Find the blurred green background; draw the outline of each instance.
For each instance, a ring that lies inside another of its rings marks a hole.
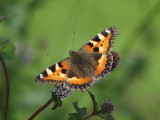
[[[45,69],[56,62],[61,60],[69,56],[67,52],[72,49],[73,30],[76,30],[74,45],[74,50],[78,50],[83,45],[90,39],[98,33],[107,28],[113,26],[117,26],[119,35],[115,41],[113,51],[117,51],[121,56],[121,63],[114,72],[98,83],[93,85],[89,90],[94,94],[99,105],[105,100],[110,99],[115,105],[115,109],[113,115],[116,120],[156,120],[160,119],[160,80],[159,76],[160,60],[160,1],[158,0],[77,0],[0,0],[0,16],[4,16],[16,14],[18,15],[0,23],[0,39],[8,39],[16,46],[14,59],[10,60],[6,60],[7,68],[9,73],[10,89],[10,98],[8,116],[8,120],[23,120],[27,119],[52,96],[51,95],[50,91],[54,89],[53,85],[48,85],[40,86],[34,82],[36,76]],[[80,107],[88,107],[88,114],[90,114],[93,108],[91,100],[87,92],[76,91],[63,101],[63,106],[55,111],[51,111],[52,104],[35,118],[35,120],[63,120],[67,119],[69,113],[76,112],[72,104],[72,103],[77,100]],[[1,63],[0,64],[0,113],[3,117],[5,102],[5,84],[4,75]],[[46,53],[58,53],[54,55],[45,56]],[[89,120],[98,120],[101,118],[95,117]]]

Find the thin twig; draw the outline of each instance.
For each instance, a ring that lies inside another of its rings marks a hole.
[[[97,114],[99,111],[98,111],[96,112],[95,112],[83,118],[82,120],[85,120]]]
[[[9,85],[8,74],[6,65],[4,60],[2,56],[0,56],[0,60],[2,64],[4,70],[6,82],[6,102],[5,107],[4,120],[7,120],[8,107],[9,99]]]
[[[9,39],[5,40],[4,42],[0,43],[0,47],[1,46],[9,42]]]
[[[88,90],[87,89],[88,94],[89,94],[91,99],[93,103],[93,108],[94,106],[93,112],[89,115],[83,118],[82,120],[85,120],[97,114],[99,111],[98,112],[96,106],[98,106],[95,100],[95,96]]]
[[[46,103],[33,114],[28,120],[32,120],[33,119],[42,111],[51,103],[52,103],[52,98],[50,98]]]
[[[5,16],[1,16],[0,19],[0,23],[5,20],[15,16],[17,16],[17,14],[12,14],[14,15]]]

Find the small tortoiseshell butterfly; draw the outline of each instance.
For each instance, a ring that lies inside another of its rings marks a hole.
[[[87,88],[92,86],[95,82],[104,77],[113,71],[114,68],[118,65],[120,61],[120,57],[118,53],[114,52],[110,52],[113,45],[113,41],[118,34],[117,32],[117,28],[115,27],[111,27],[98,34],[87,43],[83,46],[82,46],[78,52],[73,51],[73,50],[69,51],[69,53],[71,57],[65,59],[49,67],[36,77],[35,82],[41,85],[46,84],[63,84],[68,87],[72,89],[78,89],[83,90]]]

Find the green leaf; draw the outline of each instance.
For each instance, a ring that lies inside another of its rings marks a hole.
[[[70,115],[69,113],[69,118],[66,120],[81,120],[81,119],[78,113],[71,113]]]
[[[97,114],[97,115],[106,120],[114,120],[114,117],[112,115],[104,114],[103,113],[99,111]]]
[[[87,90],[87,91],[89,94],[92,100],[93,104],[94,107],[93,112],[94,113],[98,111],[98,105],[95,99],[95,97],[91,92]]]
[[[77,113],[71,113],[69,114],[69,118],[66,120],[81,120],[83,116],[84,117],[87,113],[87,109],[83,107],[84,108],[80,108],[78,107],[78,103],[76,100],[73,104],[75,109],[76,109]]]
[[[54,103],[54,105],[51,110],[56,110],[58,108],[56,107],[61,107],[62,106],[62,102],[60,98],[58,98],[55,94],[54,96],[54,92],[50,91],[52,92],[52,99]]]
[[[6,59],[13,59],[14,55],[15,46],[11,43],[8,41],[0,41],[0,56],[4,57]]]
[[[78,102],[76,100],[73,104],[75,109],[76,109],[77,112],[80,118],[81,118],[87,114],[87,109],[85,107],[81,108],[78,107]]]

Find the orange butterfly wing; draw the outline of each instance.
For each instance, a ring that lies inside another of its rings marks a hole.
[[[102,54],[101,58],[98,61],[98,65],[96,67],[96,71],[95,69],[94,73],[98,80],[99,79],[105,77],[111,70],[112,65],[113,61],[113,57],[111,53],[110,53],[112,46],[113,48],[113,43],[115,38],[118,34],[117,32],[117,28],[115,27],[111,27],[107,29],[98,34],[90,40],[89,41],[89,42],[85,44],[82,48],[80,48],[79,52],[84,52],[85,50],[85,54],[92,54],[90,53],[98,54]]]
[[[50,83],[51,84],[55,84],[59,82],[60,83],[64,83],[67,77],[68,67],[69,69],[70,63],[70,58],[68,58],[66,59],[61,61],[49,67],[37,76],[35,80],[37,83],[41,85]]]
[[[81,50],[86,49],[86,51],[90,52],[101,53],[110,52],[111,49],[113,45],[113,41],[118,34],[117,32],[117,28],[115,27],[111,27],[107,29],[98,34],[90,40],[89,41],[89,42],[85,44],[81,49],[80,47],[80,51],[83,51]]]

